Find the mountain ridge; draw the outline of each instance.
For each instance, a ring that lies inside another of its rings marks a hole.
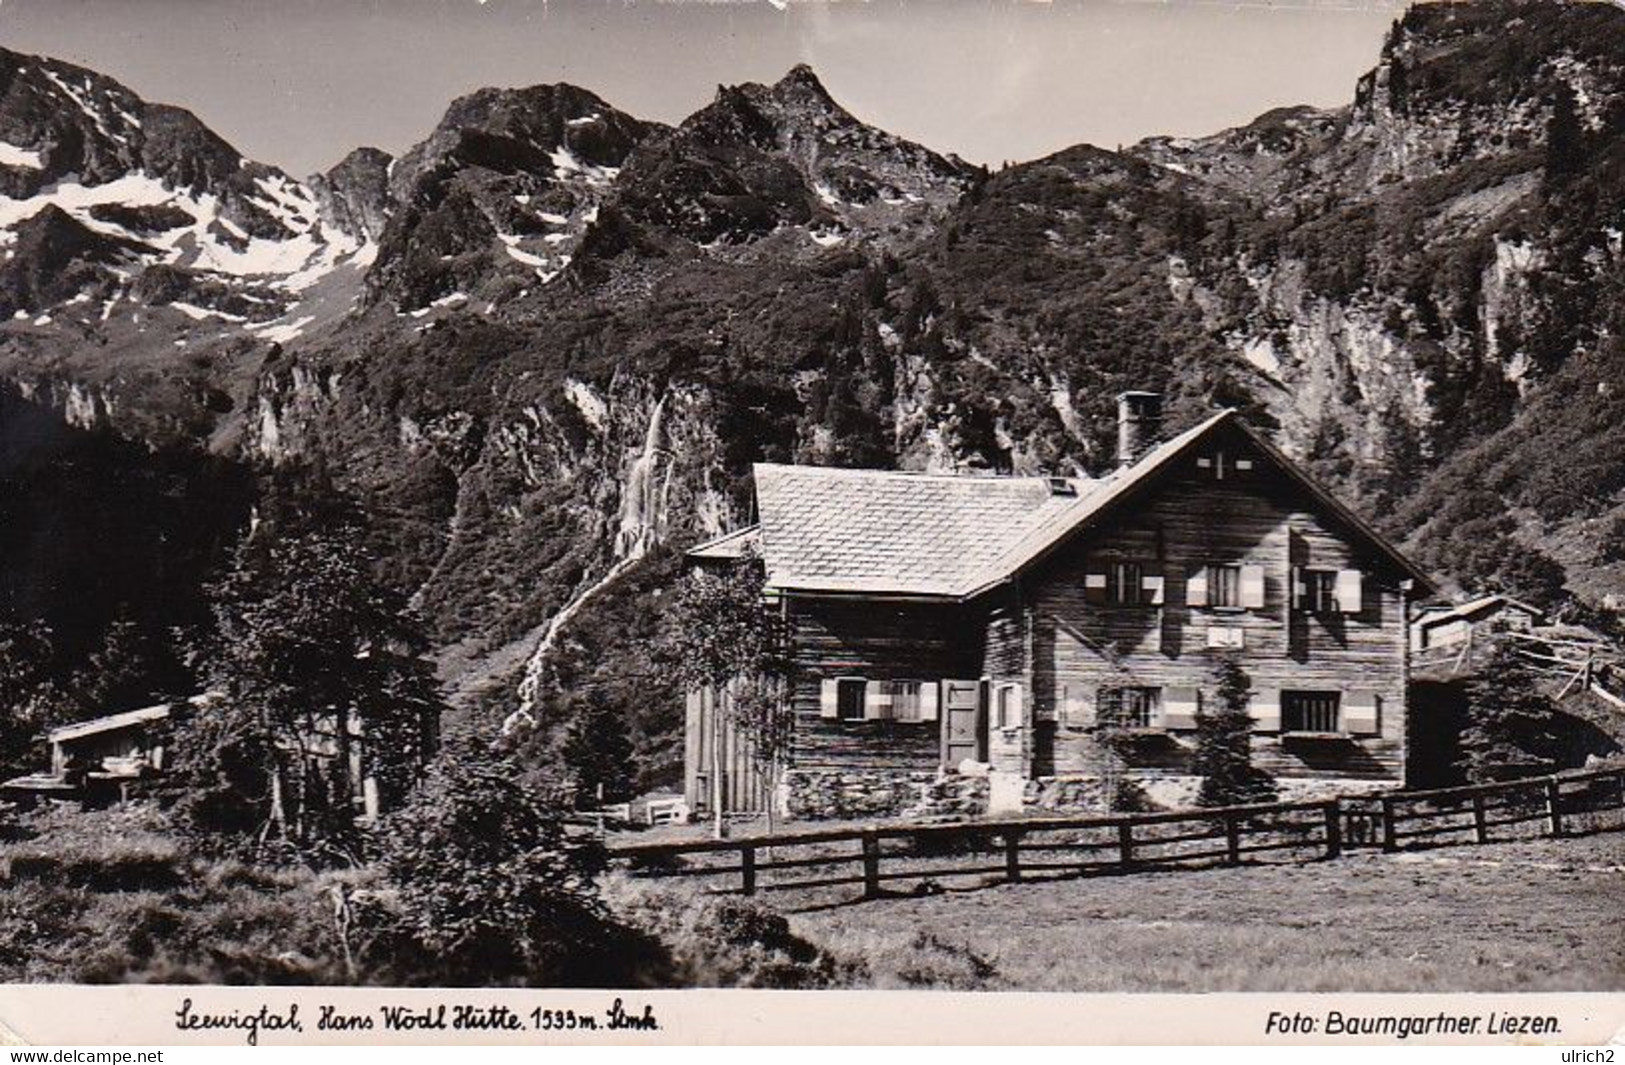
[[[647,653],[681,545],[724,531],[749,513],[748,465],[756,459],[934,470],[1073,473],[1110,462],[1114,392],[1136,386],[1163,389],[1176,427],[1216,402],[1237,406],[1366,515],[1462,588],[1501,587],[1594,610],[1625,590],[1625,561],[1599,554],[1607,527],[1625,519],[1611,374],[1619,363],[1625,132],[1622,14],[1593,7],[1502,0],[1483,6],[1419,6],[1398,20],[1374,67],[1341,109],[1285,108],[1207,138],[1149,138],[1123,152],[1081,145],[991,173],[861,123],[802,65],[774,83],[728,86],[676,127],[640,121],[574,85],[481,90],[454,101],[428,137],[399,158],[365,148],[304,183],[238,164],[240,194],[287,236],[235,235],[211,152],[173,170],[203,184],[112,198],[80,191],[7,221],[0,293],[0,379],[83,427],[231,458],[273,485],[280,472],[317,467],[368,509],[381,573],[413,594],[438,639],[443,675],[465,705],[531,709],[548,727],[567,718],[582,689],[605,688],[630,706],[645,764],[670,771],[676,699]],[[43,136],[24,136],[12,76],[0,85],[0,143],[58,167]],[[285,251],[282,272],[231,272],[235,247]],[[32,205],[46,186],[0,158],[0,179]],[[98,100],[147,115],[105,87],[73,128],[100,137]],[[24,96],[66,92],[40,74]]]

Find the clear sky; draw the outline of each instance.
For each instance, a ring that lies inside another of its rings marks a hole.
[[[185,105],[245,154],[304,176],[365,143],[398,153],[426,135],[454,97],[480,87],[571,81],[640,117],[675,122],[710,101],[718,84],[775,80],[798,61],[811,64],[835,97],[860,118],[936,149],[988,164],[1029,159],[1084,141],[1112,148],[1154,134],[1199,135],[1242,123],[1270,108],[1299,102],[1331,107],[1351,100],[1355,79],[1376,61],[1383,33],[1404,6],[1403,0],[769,0],[730,2],[652,0],[0,0],[0,45],[85,65],[120,80],[146,99]]]

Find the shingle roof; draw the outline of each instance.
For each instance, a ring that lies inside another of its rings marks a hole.
[[[991,562],[1032,529],[1059,512],[1073,509],[1101,484],[1082,479],[1057,479],[1073,494],[1056,494],[1048,478],[918,474],[887,471],[759,464],[754,467],[762,549],[771,586],[787,589],[939,595],[960,595]]]
[[[760,523],[690,551],[698,557],[733,557],[749,538],[755,541],[767,566],[769,586],[783,590],[966,598],[985,592],[1032,565],[1101,516],[1221,424],[1235,424],[1328,507],[1422,585],[1432,583],[1373,530],[1226,409],[1149,450],[1136,463],[1099,479],[946,475],[764,464],[753,467]],[[1057,482],[1070,492],[1055,492]]]
[[[48,731],[47,738],[49,742],[56,743],[166,719],[170,716],[173,703],[164,703],[57,727]],[[220,701],[224,696],[217,692],[207,692],[184,700],[196,709],[207,709]]]

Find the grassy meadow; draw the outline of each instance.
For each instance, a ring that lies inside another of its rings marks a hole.
[[[600,878],[603,911],[640,946],[641,956],[618,970],[629,984],[667,986],[1078,991],[1625,991],[1625,831],[1562,840],[1538,839],[1390,855],[1358,851],[1335,861],[1157,872],[1008,884],[995,882],[865,902],[832,902],[787,892],[754,899],[706,895],[695,882],[650,881],[613,873]],[[0,982],[435,983],[433,959],[416,958],[414,968],[348,923],[342,898],[358,909],[384,886],[375,867],[315,871],[296,865],[255,865],[189,853],[154,808],[136,807],[90,813],[58,808],[21,817],[0,839]]]
[[[1389,855],[1359,851],[1332,862],[1163,872],[995,886],[824,908],[792,915],[792,929],[836,954],[879,956],[928,934],[949,950],[985,959],[991,968],[984,987],[1036,991],[1625,991],[1625,832],[1561,840],[1532,840]]]

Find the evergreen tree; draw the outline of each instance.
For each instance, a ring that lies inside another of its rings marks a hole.
[[[633,746],[624,714],[608,703],[601,691],[594,689],[588,693],[585,704],[579,708],[570,721],[563,743],[563,756],[574,780],[575,805],[582,808],[596,808],[604,804],[624,802],[632,798],[634,793],[634,777]]]
[[[1200,806],[1222,806],[1275,801],[1278,794],[1272,775],[1252,764],[1251,753],[1252,719],[1248,712],[1251,680],[1234,658],[1225,655],[1214,664],[1215,695],[1211,712],[1204,706],[1197,714],[1196,749],[1193,756],[1193,768],[1203,778],[1198,797]]]
[[[1467,723],[1461,737],[1462,767],[1470,782],[1479,783],[1552,773],[1557,766],[1559,742],[1556,730],[1556,702],[1539,690],[1537,677],[1509,640],[1502,640],[1467,686]]]

